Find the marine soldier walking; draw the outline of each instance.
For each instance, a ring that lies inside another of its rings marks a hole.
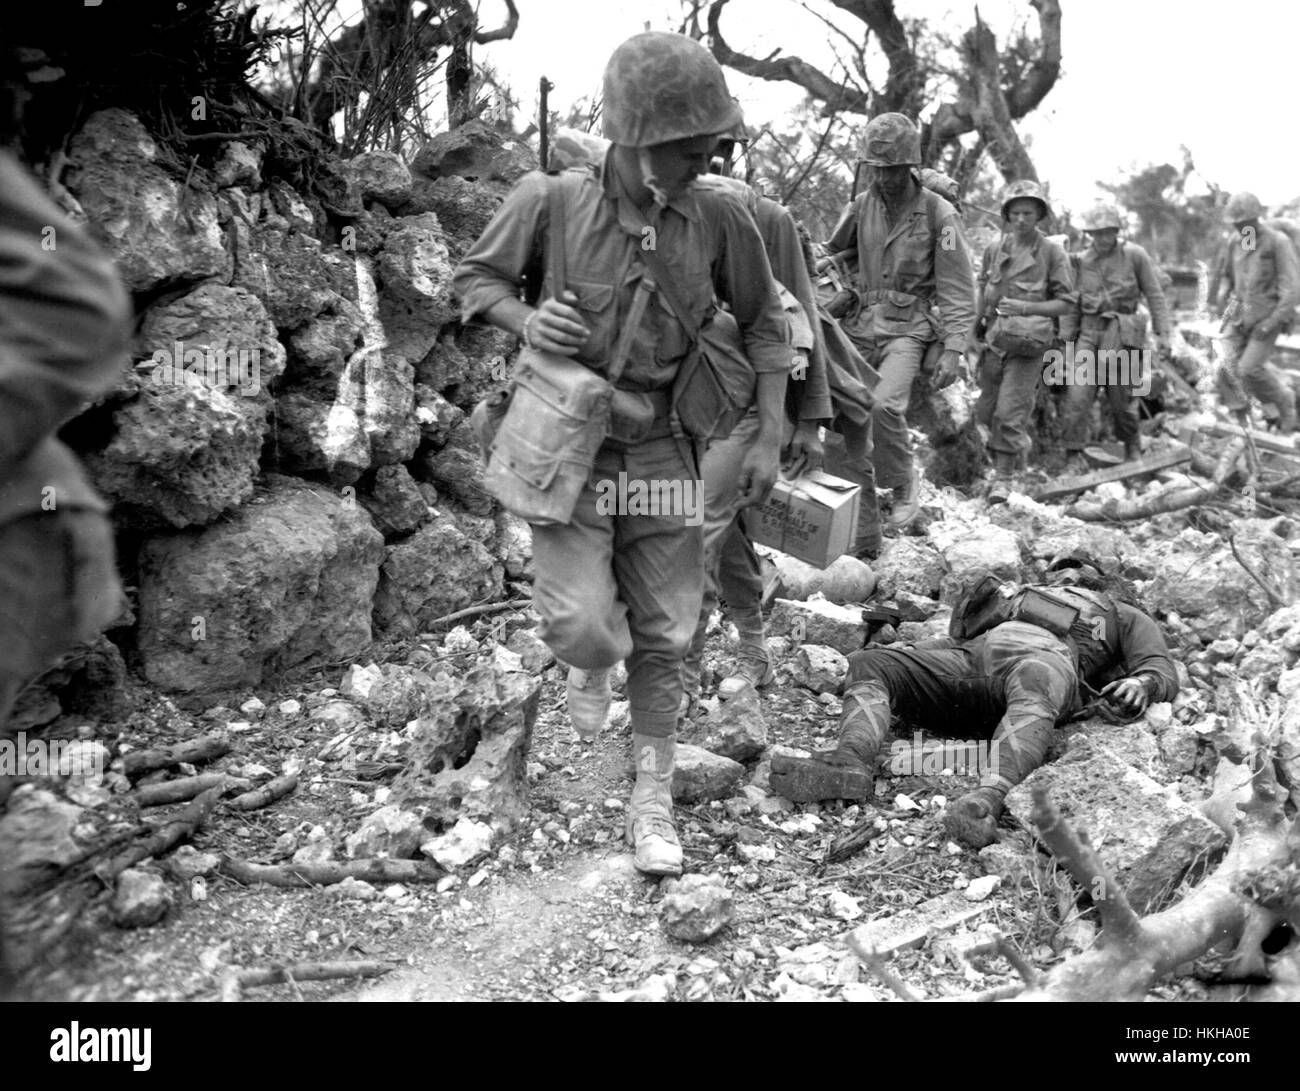
[[[455,281],[465,321],[477,316],[521,337],[531,349],[570,357],[605,374],[618,347],[630,345],[617,388],[642,410],[632,415],[649,427],[621,432],[617,424],[596,455],[593,469],[568,524],[533,526],[534,604],[542,620],[538,631],[557,657],[569,664],[568,709],[573,726],[583,737],[596,735],[611,704],[608,669],[626,658],[636,775],[626,826],[639,869],[650,874],[680,874],[683,856],[671,815],[675,734],[682,692],[681,663],[699,618],[704,574],[702,533],[682,511],[632,515],[602,513],[600,482],[625,479],[661,483],[681,496],[700,482],[694,451],[673,434],[671,390],[718,296],[729,305],[757,377],[758,427],[739,474],[742,504],[761,500],[776,479],[782,432],[782,404],[790,360],[787,326],[761,240],[743,201],[728,190],[696,187],[719,137],[742,120],[718,64],[705,47],[682,35],[647,31],[626,41],[612,56],[604,75],[604,133],[614,144],[602,164],[552,177],[535,172],[521,179],[457,270]],[[519,295],[546,266],[551,186],[561,186],[567,280],[534,308]],[[640,284],[648,276],[655,296],[638,323],[628,320]],[[670,272],[668,279],[650,275],[655,259]]]

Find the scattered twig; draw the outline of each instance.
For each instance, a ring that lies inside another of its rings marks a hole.
[[[869,950],[860,942],[855,934],[850,934],[848,944],[860,961],[904,1001],[915,1002],[920,999],[901,979],[888,968],[877,952],[873,949]]]
[[[1013,967],[1030,988],[1039,985],[1040,975],[1034,967],[1029,963],[1015,946],[1004,936],[999,934],[996,940],[996,949]]]
[[[233,811],[252,811],[268,805],[293,791],[299,783],[299,775],[295,773],[275,778],[258,788],[240,795],[227,804]]]
[[[467,608],[436,619],[429,623],[429,628],[443,624],[498,611],[510,609],[521,609],[532,605],[531,600],[521,599],[480,605]]]
[[[1235,543],[1235,534],[1228,534],[1228,542],[1234,557],[1243,569],[1265,592],[1272,606],[1276,609],[1287,605],[1286,601],[1270,586],[1264,580],[1242,556]]]
[[[219,868],[221,873],[246,884],[262,883],[282,887],[332,886],[349,878],[373,883],[416,882],[433,882],[447,874],[440,866],[430,861],[378,858],[341,862],[313,863],[293,863],[281,865],[265,865],[223,856]]]
[[[299,1000],[304,999],[297,985],[297,981],[323,981],[358,977],[371,978],[385,975],[395,967],[391,964],[373,961],[359,962],[298,963],[293,965],[241,970],[229,969],[221,977],[221,1001],[236,1002],[242,999],[242,990],[263,986],[288,983],[293,987]]]

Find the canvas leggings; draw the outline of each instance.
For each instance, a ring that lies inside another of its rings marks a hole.
[[[673,438],[664,435],[623,450],[608,442],[600,449],[587,484],[579,498],[570,525],[533,527],[534,605],[540,617],[539,635],[562,662],[586,670],[606,669],[626,659],[628,695],[633,732],[663,738],[674,734],[682,690],[680,667],[699,619],[704,583],[704,549],[702,527],[702,485]],[[602,482],[617,481],[621,472],[629,482],[659,483],[694,501],[693,512],[681,510],[651,514],[602,514]]]
[[[1005,623],[971,641],[952,648],[928,649],[865,648],[849,657],[849,671],[844,688],[846,717],[854,712],[848,699],[852,693],[869,712],[878,744],[882,745],[891,722],[895,720],[939,734],[990,741],[990,760],[979,783],[1006,791],[1043,763],[1054,727],[1068,716],[1077,702],[1077,670],[1068,648],[1059,638],[1036,626],[1014,621]]]

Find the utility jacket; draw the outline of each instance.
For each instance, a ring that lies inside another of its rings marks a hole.
[[[1049,239],[1040,231],[1036,231],[1034,239],[1029,249],[1017,253],[1013,251],[1010,232],[987,247],[983,256],[979,278],[982,294],[981,300],[982,312],[989,322],[993,320],[997,303],[1002,298],[1035,302],[1063,299],[1071,303],[1078,302],[1070,262],[1065,250],[1057,243]]]
[[[1234,325],[1247,333],[1264,320],[1280,325],[1290,321],[1294,310],[1300,303],[1300,270],[1297,266],[1296,252],[1288,237],[1261,222],[1252,233],[1237,235],[1229,245],[1225,274],[1230,290],[1234,292],[1243,305]]]
[[[674,276],[676,290],[689,310],[690,329],[679,322],[662,293],[657,291],[638,329],[619,385],[633,391],[668,389],[714,305],[714,294],[727,303],[742,332],[746,354],[756,373],[790,371],[789,329],[759,231],[740,197],[723,189],[693,186],[662,210],[651,209],[649,223],[619,189],[616,174],[603,163],[559,174],[566,196],[565,239],[567,288],[577,296],[576,306],[591,333],[575,357],[598,372],[610,361],[645,265],[636,257],[643,247],[652,247]],[[454,284],[466,322],[525,288],[535,298],[543,282],[548,225],[548,175],[533,171],[520,179],[455,271]]]
[[[858,260],[857,285],[864,306],[853,324],[887,330],[891,336],[911,336],[926,342],[942,339],[945,350],[964,351],[975,317],[974,276],[959,217],[952,205],[914,181],[911,196],[894,223],[890,221],[884,201],[872,185],[848,206],[827,243],[831,254],[856,248]],[[883,325],[873,313],[880,308],[887,310],[887,321]]]
[[[1080,677],[1091,686],[1101,686],[1118,669],[1121,675],[1142,678],[1152,701],[1171,701],[1178,691],[1177,671],[1162,633],[1156,623],[1140,610],[1100,592],[1080,588],[1052,586],[1041,589],[1052,596],[1065,599],[1080,610],[1080,616],[1071,627],[1067,642],[1075,653]]]
[[[79,508],[103,511],[107,508],[89,485],[75,457],[53,434],[64,422],[110,389],[128,362],[130,302],[110,258],[50,200],[11,153],[0,148],[0,524],[40,511]]]
[[[1130,315],[1136,313],[1140,299],[1145,298],[1156,335],[1169,335],[1171,328],[1168,306],[1153,263],[1144,248],[1128,241],[1116,245],[1109,254],[1102,256],[1091,246],[1074,258],[1075,288],[1078,296],[1077,307],[1060,319],[1060,338],[1065,341],[1072,341],[1082,328],[1103,320],[1106,315]]]

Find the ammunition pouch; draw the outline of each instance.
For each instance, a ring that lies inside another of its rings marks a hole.
[[[991,347],[1008,356],[1021,357],[1039,357],[1050,348],[1055,339],[1055,323],[1051,317],[1043,315],[999,315],[989,330],[988,342]]]
[[[953,611],[949,629],[950,636],[964,640],[971,639],[1007,621],[1018,621],[1037,626],[1064,640],[1070,635],[1071,627],[1080,617],[1080,609],[1061,598],[1037,587],[1018,588],[1015,584],[1004,582],[991,573],[982,577],[958,602]]]
[[[733,316],[719,311],[701,331],[698,347],[680,366],[672,390],[672,402],[677,419],[685,433],[697,441],[708,442],[728,436],[756,400],[757,376],[745,353],[739,329]]]

